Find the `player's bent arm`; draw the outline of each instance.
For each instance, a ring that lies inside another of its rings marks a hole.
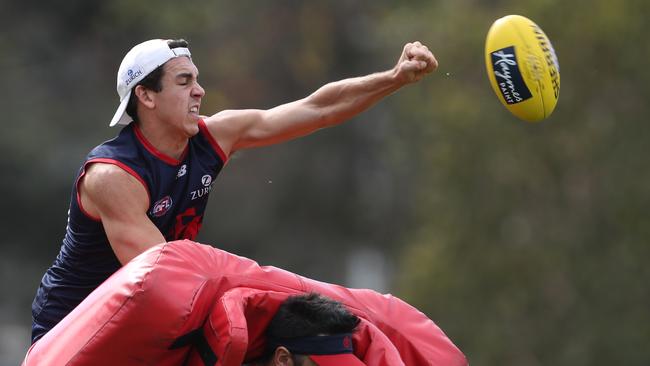
[[[321,128],[332,126],[345,121],[363,111],[406,84],[417,81],[437,68],[437,62],[429,50],[418,42],[406,45],[398,62],[392,70],[355,78],[346,79],[324,85],[306,98],[267,110],[231,110],[221,112],[205,119],[206,124],[211,132],[218,140],[225,153],[229,154],[240,149],[274,144],[305,135]]]
[[[116,165],[96,163],[89,166],[82,180],[79,184],[79,190],[82,207],[92,216],[99,217],[105,230],[111,246],[119,261],[124,265],[136,256],[154,245],[165,242],[165,238],[157,228],[146,215],[149,204],[149,198],[145,188],[137,179]]]

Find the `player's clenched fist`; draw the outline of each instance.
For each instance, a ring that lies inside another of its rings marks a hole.
[[[404,83],[409,83],[418,81],[426,75],[437,69],[438,63],[431,51],[424,45],[418,41],[411,43],[407,43],[404,47],[403,51],[397,63],[394,68],[395,78]]]

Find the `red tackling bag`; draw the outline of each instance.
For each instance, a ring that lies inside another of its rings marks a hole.
[[[395,297],[363,289],[350,289],[309,279],[275,267],[261,267],[254,261],[208,246],[185,240],[158,245],[138,256],[108,279],[54,328],[33,345],[22,365],[154,365],[171,366],[184,365],[201,366],[206,365],[235,366],[259,356],[264,348],[264,330],[280,304],[287,296],[298,293],[316,292],[341,302],[362,320],[353,340],[356,355],[368,365],[382,366],[391,365],[468,365],[465,357],[437,326],[421,312]]]

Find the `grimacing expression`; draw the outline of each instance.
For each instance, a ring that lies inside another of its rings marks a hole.
[[[164,74],[162,80],[162,90],[154,94],[157,117],[166,122],[171,127],[182,131],[190,137],[198,133],[198,123],[201,100],[205,92],[198,82],[198,70],[189,57],[178,57],[168,61],[164,66]]]

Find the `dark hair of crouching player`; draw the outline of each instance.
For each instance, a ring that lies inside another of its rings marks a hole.
[[[291,296],[284,301],[270,323],[265,333],[267,342],[265,355],[250,365],[254,366],[361,366],[365,365],[353,353],[352,335],[360,319],[346,309],[341,303],[315,293]]]

